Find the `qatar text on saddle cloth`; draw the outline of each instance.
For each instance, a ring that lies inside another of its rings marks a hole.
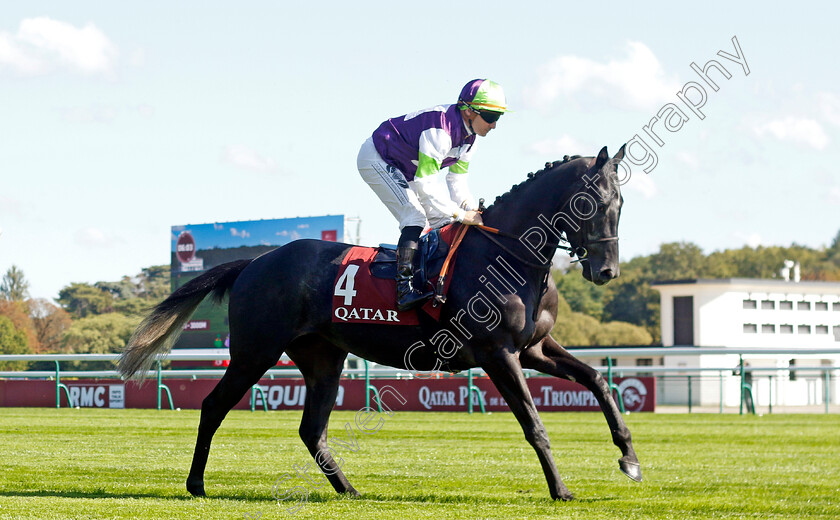
[[[334,284],[332,322],[337,323],[371,323],[387,325],[419,325],[417,310],[397,311],[395,280],[378,278],[371,275],[370,266],[379,249],[370,247],[356,246],[350,249],[342,261]],[[440,239],[450,245],[455,238],[455,226],[445,226],[440,233]],[[421,309],[437,321],[440,317],[441,305],[433,306],[431,299]],[[447,275],[444,286],[443,295],[447,293],[452,277]],[[431,279],[433,286],[437,283],[437,276]],[[450,267],[452,271],[456,255],[454,255]]]

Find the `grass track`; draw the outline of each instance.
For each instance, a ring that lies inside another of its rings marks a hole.
[[[235,519],[332,518],[373,519],[528,518],[618,519],[653,518],[840,518],[840,415],[770,415],[766,416],[633,414],[627,417],[646,481],[638,485],[620,474],[616,460],[621,454],[611,443],[603,416],[592,413],[542,413],[562,478],[578,499],[566,504],[551,501],[536,457],[511,414],[399,413],[385,419],[381,430],[368,436],[357,432],[359,451],[336,448],[348,478],[364,497],[350,500],[334,493],[328,484],[313,492],[294,516],[285,511],[293,501],[278,502],[270,495],[273,482],[285,473],[293,474],[312,460],[296,434],[301,412],[231,412],[216,436],[206,474],[207,499],[190,499],[184,488],[198,421],[198,411],[0,409],[0,519]],[[340,429],[354,418],[351,412],[334,412],[331,422],[333,435],[347,437]],[[303,479],[294,476],[281,489],[307,485]]]

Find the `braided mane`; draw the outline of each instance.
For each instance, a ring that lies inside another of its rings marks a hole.
[[[579,155],[565,155],[561,161],[546,162],[543,169],[539,170],[536,172],[529,172],[525,180],[512,186],[509,190],[495,199],[493,205],[495,205],[503,201],[508,198],[510,194],[517,191],[546,172],[556,167],[583,157]]]

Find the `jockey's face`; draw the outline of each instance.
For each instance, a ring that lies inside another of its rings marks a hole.
[[[471,125],[473,131],[480,136],[486,136],[491,130],[496,128],[497,122],[488,123],[476,112],[470,109],[463,111],[464,116]]]

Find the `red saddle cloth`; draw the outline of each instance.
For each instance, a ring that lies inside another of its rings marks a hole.
[[[396,305],[396,280],[377,278],[371,275],[370,266],[379,249],[371,247],[353,246],[342,261],[334,285],[332,323],[361,323],[387,325],[419,325],[417,310],[398,311]],[[420,308],[433,318],[439,320],[441,305],[433,306],[431,299]],[[455,234],[453,230],[456,226],[449,225],[441,230],[440,239],[451,244]],[[451,275],[445,280],[444,291],[445,295],[451,280]],[[430,281],[437,283],[437,276]]]

